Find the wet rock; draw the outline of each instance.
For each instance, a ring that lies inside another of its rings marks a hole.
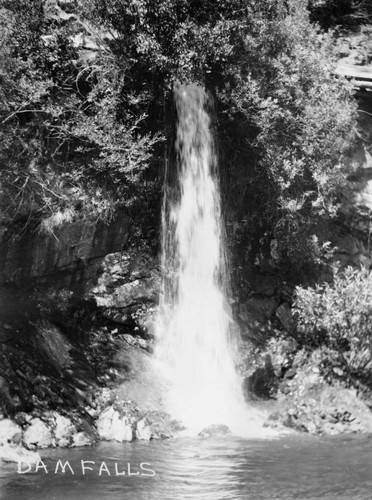
[[[3,460],[5,462],[13,462],[18,463],[23,462],[27,464],[31,464],[35,463],[41,459],[40,455],[36,452],[31,451],[26,449],[21,446],[16,445],[12,444],[7,444],[0,447],[0,460]]]
[[[128,308],[135,305],[139,306],[143,303],[148,302],[156,303],[158,295],[160,283],[160,277],[157,268],[157,262],[146,255],[142,255],[140,252],[132,253],[124,253],[119,253],[108,255],[103,262],[102,273],[95,288],[92,291],[92,295],[98,306],[109,308],[117,308],[126,312],[130,312]]]
[[[136,433],[136,439],[141,440],[147,440],[147,441],[151,439],[153,434],[151,426],[149,423],[149,421],[145,418],[146,419],[142,419],[137,422]]]
[[[62,447],[66,447],[70,445],[73,437],[76,433],[76,429],[75,425],[71,421],[71,420],[55,412],[54,411],[55,423],[54,434],[56,445]]]
[[[160,277],[157,260],[144,253],[138,252],[124,252],[108,255],[104,260],[101,274],[95,287],[92,291],[92,296],[104,316],[116,323],[126,325],[137,326],[138,331],[153,334],[154,312],[157,304],[160,287]]]
[[[134,304],[148,301],[155,302],[157,301],[158,287],[158,281],[156,277],[149,277],[151,278],[139,279],[126,283],[116,288],[111,293],[99,294],[97,288],[95,291],[96,302],[98,307],[113,308],[126,308]]]
[[[288,427],[313,434],[339,435],[344,433],[367,432],[372,432],[372,413],[367,406],[357,395],[355,391],[348,389],[337,383],[330,385],[323,377],[318,365],[321,359],[321,352],[314,351],[309,358],[304,361],[302,365],[296,365],[296,375],[290,380],[285,380],[281,385],[281,390],[278,394],[277,401],[278,405],[275,411],[275,420]],[[288,387],[288,391],[283,390],[283,384]]]
[[[54,365],[59,371],[71,363],[70,351],[72,350],[72,346],[60,329],[48,320],[42,320],[35,323],[35,333],[34,338],[35,348],[44,353],[50,363]],[[41,385],[44,386],[45,380],[41,380]]]
[[[135,337],[129,334],[124,334],[123,337],[126,342],[130,345],[142,348],[143,349],[147,349],[148,345],[148,341],[147,343],[144,339],[137,337]]]
[[[95,411],[97,415],[102,412],[106,408],[114,403],[116,397],[114,392],[108,388],[106,387],[96,393],[94,403],[95,407]]]
[[[250,298],[239,307],[238,318],[239,316],[239,322],[243,329],[243,331],[253,329],[263,325],[271,318],[277,306],[277,300],[273,297],[262,297],[256,296]]]
[[[184,425],[180,422],[172,418],[171,415],[163,411],[152,410],[146,412],[144,420],[146,421],[151,428],[152,435],[152,439],[164,439],[172,437],[179,432],[185,430]]]
[[[77,447],[90,446],[94,443],[90,436],[86,433],[82,431],[77,433],[72,436],[72,442],[71,447]]]
[[[275,375],[273,366],[269,354],[265,358],[265,362],[263,367],[257,368],[250,376],[245,379],[244,384],[244,390],[246,398],[249,399],[255,398],[268,399],[270,398],[274,389],[277,385],[277,378]]]
[[[0,421],[0,447],[12,443],[19,444],[22,438],[22,428],[11,420],[9,419],[4,419]]]
[[[279,306],[275,312],[276,317],[278,318],[282,326],[288,331],[292,331],[294,327],[294,323],[290,306],[288,304],[284,303],[280,305]]]
[[[24,434],[23,441],[27,449],[42,448],[46,448],[52,446],[53,441],[52,432],[42,420],[38,418],[31,419],[30,425],[27,429]]]
[[[230,430],[226,425],[222,424],[213,424],[203,429],[199,434],[199,436],[209,438],[207,437],[218,436],[224,436],[232,434]]]
[[[126,415],[120,417],[120,413],[111,406],[102,413],[97,421],[97,430],[100,438],[107,441],[115,440],[121,442],[128,441],[132,441],[133,437],[133,432],[131,423]]]
[[[284,380],[290,380],[295,377],[296,373],[296,370],[293,368],[291,368],[287,370],[284,375]]]
[[[20,404],[19,399],[10,395],[10,388],[9,384],[5,379],[5,378],[0,376],[0,408],[5,414],[9,415],[13,415],[15,411],[20,410]],[[1,296],[0,301],[1,303]]]
[[[19,425],[23,427],[24,426],[28,424],[29,424],[32,419],[32,416],[24,412],[18,412],[14,417],[14,421]]]

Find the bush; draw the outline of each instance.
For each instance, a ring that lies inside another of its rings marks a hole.
[[[277,2],[270,18],[262,5],[261,23],[246,24],[246,37],[240,46],[240,58],[233,69],[234,74],[226,75],[233,67],[225,68],[225,80],[231,83],[220,88],[218,97],[228,110],[230,120],[240,123],[240,128],[256,132],[243,138],[242,143],[237,145],[238,129],[234,130],[235,136],[231,149],[250,148],[251,160],[244,162],[234,161],[236,156],[233,151],[225,159],[231,174],[226,176],[231,179],[230,198],[236,202],[236,217],[247,218],[247,207],[258,216],[247,224],[249,233],[248,240],[252,242],[252,231],[256,231],[260,239],[266,232],[268,241],[276,239],[281,268],[302,277],[305,269],[313,269],[325,241],[331,239],[329,224],[337,214],[340,196],[351,168],[345,159],[356,138],[356,103],[352,97],[352,88],[342,79],[336,79],[332,73],[335,63],[331,37],[319,31],[310,21],[305,0],[290,0],[285,8],[284,2]]]
[[[160,142],[161,134],[143,127],[148,109],[147,96],[137,96],[132,88],[125,88],[127,79],[126,62],[105,55],[103,47],[93,62],[83,57],[74,44],[75,27],[57,19],[43,0],[8,1],[0,0],[0,29],[4,34],[0,41],[0,161],[2,165],[0,184],[0,223],[7,226],[16,225],[21,232],[26,226],[46,232],[50,231],[65,219],[101,219],[108,222],[118,208],[131,208],[135,203],[148,197],[152,180],[143,178],[151,160],[154,145]]]
[[[372,374],[372,274],[367,268],[357,269],[348,266],[344,271],[336,267],[333,270],[333,282],[307,288],[297,287],[293,309],[297,323],[298,331],[305,343],[315,346],[326,346],[336,351],[343,362],[343,366],[349,374],[364,377]]]

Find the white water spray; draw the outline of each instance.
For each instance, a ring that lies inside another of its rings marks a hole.
[[[196,85],[176,86],[174,91],[178,120],[176,144],[177,162],[166,174],[164,199],[162,215],[162,249],[163,287],[157,327],[159,338],[155,354],[164,368],[171,383],[167,401],[168,410],[182,421],[191,432],[196,432],[211,424],[227,424],[234,433],[245,433],[249,425],[249,417],[243,398],[240,379],[236,373],[234,359],[236,344],[226,290],[225,254],[216,156],[208,110],[208,98],[205,90]]]

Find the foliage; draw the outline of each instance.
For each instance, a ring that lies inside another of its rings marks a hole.
[[[81,57],[75,46],[76,27],[64,23],[49,6],[42,1],[11,2],[1,0],[0,22],[4,35],[0,43],[0,108],[1,138],[0,157],[2,165],[0,204],[3,224],[13,220],[23,227],[33,221],[46,232],[63,221],[79,217],[109,218],[119,205],[129,206],[141,190],[142,175],[148,165],[152,148],[160,138],[160,133],[143,133],[139,131],[144,115],[125,110],[131,97],[126,95],[121,99],[124,76],[108,57],[103,57],[95,63]],[[146,181],[143,186],[148,190]]]
[[[324,346],[338,353],[337,361],[342,360],[343,368],[352,374],[367,375],[372,373],[372,339],[371,335],[372,325],[372,274],[367,268],[357,269],[349,267],[342,271],[335,266],[334,271],[333,282],[307,288],[297,287],[293,310],[297,323],[299,332],[306,344],[316,346]]]
[[[81,0],[77,14],[84,22],[84,32],[81,24],[66,23],[48,11],[53,3],[1,0],[1,21],[5,34],[0,46],[2,121],[0,157],[3,163],[1,204],[6,218],[24,223],[31,217],[45,221],[41,226],[46,231],[63,220],[83,216],[108,218],[119,205],[124,206],[142,220],[157,211],[164,151],[162,136],[172,141],[174,113],[170,104],[172,87],[176,81],[196,81],[206,86],[216,98],[215,126],[220,137],[223,190],[229,213],[240,226],[242,237],[254,241],[250,247],[260,247],[263,236],[268,241],[276,238],[281,261],[301,272],[305,255],[310,265],[319,259],[328,229],[327,223],[337,212],[337,197],[348,172],[343,159],[355,136],[355,108],[350,85],[332,75],[333,62],[329,39],[310,23],[305,0],[270,0],[263,2],[239,0],[192,1],[184,0]],[[76,45],[77,36],[89,37],[94,46],[94,56],[87,57]]]
[[[249,224],[250,232],[255,225],[262,236],[266,231],[268,240],[276,239],[283,267],[295,268],[299,274],[306,264],[313,265],[320,251],[313,244],[318,239],[320,247],[329,239],[328,221],[336,215],[338,206],[337,201],[350,167],[346,166],[344,159],[356,136],[356,104],[353,100],[351,86],[333,76],[332,71],[334,63],[330,38],[320,32],[310,23],[305,1],[290,1],[288,11],[283,16],[284,4],[280,2],[270,20],[265,19],[266,13],[261,13],[263,23],[255,23],[244,42],[245,60],[229,71],[230,86],[219,90],[219,97],[226,106],[227,112],[232,119],[245,123],[245,129],[255,130],[255,135],[237,133],[238,144],[249,158],[249,163],[230,162],[229,168],[240,177],[240,182],[232,186],[231,198],[236,200],[237,208],[251,205],[253,214],[257,206],[259,215]],[[236,149],[236,141],[231,141],[230,147]],[[246,142],[252,144],[250,153]]]
[[[310,265],[319,257],[327,229],[327,221],[337,213],[337,197],[348,172],[343,159],[355,137],[356,106],[351,97],[351,85],[333,76],[333,59],[330,39],[310,23],[306,0],[272,0],[265,2],[235,0],[211,2],[191,2],[184,0],[143,0],[135,2],[120,0],[84,0],[84,11],[91,21],[104,27],[110,35],[106,44],[117,65],[128,74],[124,88],[136,94],[137,116],[144,109],[146,98],[150,99],[156,112],[152,123],[164,129],[168,139],[172,133],[164,107],[175,80],[198,81],[209,88],[217,100],[217,127],[221,138],[222,174],[224,195],[235,222],[250,219],[249,238],[254,239],[253,230],[260,239],[265,232],[268,240],[276,238],[283,263],[302,270],[305,255]]]

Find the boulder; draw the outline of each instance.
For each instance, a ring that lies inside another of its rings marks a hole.
[[[108,255],[103,261],[102,272],[91,294],[96,303],[102,310],[103,315],[116,323],[132,325],[137,324],[140,330],[152,331],[154,321],[153,317],[159,294],[160,286],[160,278],[157,260],[139,252],[122,252]]]
[[[76,433],[76,428],[71,420],[55,412],[54,411],[55,423],[54,435],[56,442],[57,446],[66,447],[70,445],[73,437]]]
[[[283,327],[289,332],[293,330],[295,324],[292,315],[291,309],[290,307],[287,303],[283,303],[276,309],[275,314],[278,319]]]
[[[253,399],[257,398],[264,399],[269,399],[272,395],[273,391],[277,385],[277,378],[275,374],[270,355],[266,355],[265,360],[263,366],[258,368],[249,376],[244,380],[244,388],[246,399]]]
[[[118,287],[114,290],[99,294],[95,288],[95,298],[98,307],[111,308],[127,308],[133,304],[150,301],[154,303],[157,301],[158,291],[158,282],[157,277],[148,277],[150,278],[138,279],[124,284]]]
[[[78,432],[72,436],[72,442],[71,447],[91,446],[93,443],[92,439],[89,437],[87,433],[83,432]]]
[[[301,366],[297,365],[294,377],[283,381],[277,396],[277,406],[274,412],[269,418],[275,425],[279,423],[297,430],[317,434],[336,435],[345,433],[372,432],[372,413],[368,407],[358,396],[355,390],[349,389],[340,384],[330,385],[324,378],[316,362],[322,359],[319,353],[315,352]]]
[[[121,416],[120,413],[111,406],[105,410],[103,412],[100,416],[97,421],[97,430],[100,438],[108,441],[115,440],[120,442],[129,441],[133,441],[133,433],[132,426],[127,416]]]
[[[59,371],[66,367],[69,367],[72,363],[70,352],[74,349],[71,344],[59,328],[49,321],[47,320],[40,320],[34,323],[35,328],[33,338],[33,343],[36,349],[43,353],[50,364],[51,363]]]
[[[27,449],[42,448],[46,448],[52,446],[53,442],[52,432],[42,420],[38,418],[31,419],[30,425],[27,429],[24,434],[23,441]]]
[[[239,317],[242,326],[248,329],[255,326],[260,325],[264,325],[272,316],[275,309],[277,305],[277,300],[273,297],[262,297],[256,296],[248,299],[245,303],[240,306]]]
[[[207,437],[218,436],[224,436],[232,434],[230,430],[226,425],[222,424],[213,424],[203,429],[199,434],[199,436],[209,438]]]
[[[151,439],[153,434],[151,426],[146,418],[139,420],[137,423],[136,431],[135,436],[136,434],[136,439],[141,440],[145,440],[147,441]]]
[[[19,444],[22,438],[22,428],[11,420],[9,419],[5,419],[0,421],[0,447],[12,443]]]
[[[26,449],[21,446],[12,444],[7,444],[0,447],[0,460],[3,460],[5,462],[11,462],[20,463],[24,462],[26,464],[33,464],[37,462],[41,459],[40,455],[36,452],[31,451]]]

